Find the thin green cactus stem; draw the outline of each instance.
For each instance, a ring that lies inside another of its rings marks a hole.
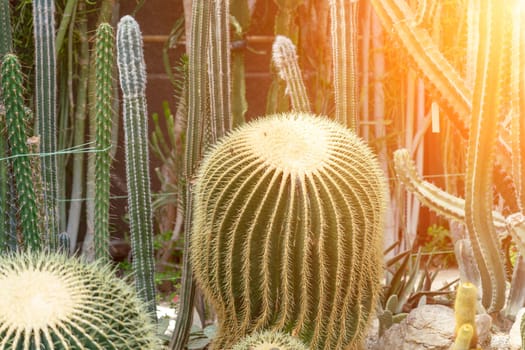
[[[110,186],[110,170],[111,158],[110,153],[111,143],[113,88],[114,45],[113,43],[114,39],[113,28],[107,23],[103,23],[98,26],[96,37],[95,62],[96,79],[95,82],[95,94],[96,146],[97,152],[95,156],[95,208],[94,231],[94,239],[95,257],[99,259],[109,259],[109,243],[110,239],[109,230],[109,208]]]
[[[481,5],[479,25],[480,37],[480,46],[478,52],[475,83],[474,87],[473,106],[467,152],[465,210],[467,231],[472,244],[474,254],[480,273],[483,293],[482,302],[488,312],[498,312],[503,308],[505,301],[505,292],[506,286],[504,266],[495,230],[492,224],[493,188],[493,173],[498,125],[501,118],[501,75],[505,40],[504,25],[509,8],[503,4],[492,0],[482,0]]]
[[[25,112],[23,102],[23,87],[21,67],[17,57],[11,53],[4,56],[1,69],[1,82],[3,93],[3,97],[6,110],[6,121],[8,132],[8,142],[10,147],[17,194],[20,213],[20,227],[22,231],[23,241],[24,247],[34,250],[38,250],[41,246],[40,235],[38,228],[38,213],[36,203],[36,199],[32,181],[31,165],[28,158],[29,150],[26,142],[27,138],[25,124]]]
[[[292,106],[292,110],[296,112],[311,112],[310,102],[307,95],[306,90],[298,63],[298,60],[295,46],[290,39],[279,34],[275,39],[272,49],[272,59],[278,71],[281,78],[286,82],[287,86],[286,91],[290,98]]]
[[[56,125],[56,89],[55,23],[54,17],[55,13],[54,0],[34,0],[33,5],[34,37],[35,45],[35,109],[39,135],[41,144],[40,149],[41,153],[42,179],[44,186],[44,198],[43,202],[47,215],[43,218],[46,228],[45,234],[50,236],[49,242],[54,242],[57,234],[59,233],[58,220],[57,190],[58,186],[56,174],[57,170],[56,155],[57,148]]]
[[[0,160],[0,253],[6,250],[9,245],[9,226],[7,222],[8,214],[8,193],[9,189],[8,184],[9,180],[12,176],[6,159],[8,154],[7,149],[5,130],[5,127],[0,127],[0,159],[4,158],[4,160]],[[9,0],[0,0],[0,61],[1,63],[4,55],[12,51],[12,41]],[[5,124],[5,110],[2,97],[2,89],[0,86],[0,125]]]
[[[357,65],[358,55],[358,41],[357,37],[358,29],[357,19],[358,13],[358,5],[359,1],[335,0],[330,0],[332,53],[333,63],[335,106],[336,110],[335,119],[352,130],[356,130],[358,121],[359,109],[358,69]]]
[[[121,89],[123,94],[123,109],[125,136],[126,166],[131,243],[135,281],[138,295],[147,303],[151,318],[156,318],[155,294],[153,244],[153,234],[149,166],[147,111],[145,92],[146,84],[146,74],[143,50],[142,36],[137,22],[130,16],[124,16],[119,22],[117,32],[117,59]]]

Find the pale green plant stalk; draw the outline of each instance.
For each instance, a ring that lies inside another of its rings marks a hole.
[[[20,217],[19,223],[23,239],[23,247],[32,250],[37,250],[41,248],[41,239],[40,232],[38,228],[38,213],[35,194],[33,186],[32,176],[30,162],[28,158],[29,152],[27,142],[25,113],[22,94],[23,88],[21,67],[17,57],[12,54],[4,55],[1,68],[1,82],[3,93],[3,99],[6,110],[6,120],[8,139],[12,157],[13,171],[16,187]]]
[[[298,62],[297,54],[295,46],[290,39],[279,34],[275,39],[272,49],[272,60],[279,73],[279,76],[285,81],[287,86],[286,91],[290,98],[293,111],[300,112],[311,112],[310,102],[307,95],[306,88],[304,84]]]
[[[114,39],[112,27],[107,23],[103,23],[98,26],[96,37],[95,62],[95,71],[96,79],[95,83],[96,133],[96,146],[97,152],[95,156],[95,204],[94,237],[95,257],[98,259],[104,259],[109,260],[109,245],[110,241],[109,226],[110,182],[110,169],[111,159],[110,155],[111,143],[111,136],[113,89],[112,85],[114,56]]]
[[[34,37],[35,43],[35,99],[37,127],[41,144],[40,149],[41,153],[42,177],[44,188],[44,197],[43,204],[46,209],[46,215],[43,219],[46,229],[44,234],[50,236],[44,240],[49,242],[53,245],[59,230],[57,214],[58,210],[57,201],[57,179],[56,174],[57,170],[56,159],[56,71],[55,42],[55,15],[54,0],[34,0],[33,5]]]
[[[86,184],[86,218],[86,229],[82,247],[82,253],[84,257],[90,261],[95,258],[94,235],[95,206],[94,202],[95,194],[95,154],[89,154],[87,161]],[[91,55],[88,89],[89,110],[89,130],[90,140],[95,140],[96,128],[96,113],[95,108],[96,104],[95,99],[96,92],[95,85],[96,76],[94,67],[96,66],[94,55]],[[97,21],[98,24],[105,23],[115,23],[118,10],[115,4],[115,0],[103,0],[100,5],[99,15]],[[117,149],[119,124],[119,100],[113,97],[112,104],[111,142],[112,146],[110,152],[112,158]],[[116,79],[115,70],[113,68],[114,76],[112,86],[112,96],[118,96],[118,79]]]
[[[357,62],[358,58],[358,48],[359,46],[357,37],[358,29],[357,18],[359,1],[353,0],[330,0],[332,49],[335,101],[336,110],[335,119],[352,130],[356,130],[358,126],[359,107],[358,70]]]
[[[146,74],[143,50],[142,36],[137,22],[130,16],[125,16],[119,22],[117,32],[117,58],[120,83],[123,95],[126,160],[129,214],[135,283],[138,295],[148,306],[148,312],[152,318],[156,319],[155,283],[154,278],[155,265],[153,253],[153,232],[151,202],[149,166],[147,111],[145,92],[146,84]]]
[[[85,132],[87,109],[87,93],[89,69],[89,46],[87,34],[87,21],[84,3],[80,2],[77,9],[78,13],[75,22],[77,26],[77,37],[80,42],[78,57],[79,74],[77,83],[76,94],[75,109],[73,127],[73,147],[79,147],[85,143]],[[66,231],[70,240],[71,255],[76,250],[78,234],[83,205],[85,180],[84,163],[85,158],[83,152],[78,152],[72,155],[72,164],[73,168],[72,172],[70,197],[71,201],[67,217],[67,224]]]

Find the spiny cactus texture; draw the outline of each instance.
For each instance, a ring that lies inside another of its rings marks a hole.
[[[265,331],[263,332],[257,332],[245,337],[231,348],[231,350],[308,350],[307,346],[296,338],[290,335],[284,333],[271,331]]]
[[[12,50],[12,41],[10,13],[10,9],[9,0],[0,0],[0,57],[0,61],[4,55]]]
[[[454,307],[456,324],[455,325],[455,333],[456,337],[464,336],[465,334],[461,335],[462,330],[461,329],[463,326],[468,324],[472,329],[472,333],[470,337],[470,346],[468,349],[477,347],[477,332],[475,326],[475,317],[477,312],[478,296],[477,289],[475,285],[469,282],[465,282],[460,284],[456,292]]]
[[[145,93],[146,77],[142,38],[138,23],[130,16],[125,16],[119,22],[117,32],[117,52],[120,83],[123,95],[123,109],[125,136],[126,166],[131,243],[136,286],[138,294],[148,305],[148,310],[153,318],[155,314],[155,292],[153,246],[153,235],[149,165],[148,140],[147,110]]]
[[[28,252],[20,254],[8,254],[0,257],[0,350],[26,350],[35,349],[58,350],[80,350],[84,349],[113,350],[159,349],[156,337],[156,328],[149,319],[145,307],[128,284],[115,276],[112,268],[108,265],[100,263],[86,264],[76,259],[57,254]]]
[[[23,242],[24,247],[36,250],[40,248],[41,244],[40,232],[38,228],[38,212],[36,202],[36,198],[33,185],[30,160],[28,158],[29,150],[27,144],[27,138],[25,124],[25,112],[23,102],[23,87],[21,67],[17,57],[11,53],[4,56],[1,69],[1,82],[3,93],[3,98],[6,110],[6,121],[8,133],[8,141],[12,157],[13,173],[15,178],[16,190],[20,214],[20,228],[22,232]]]
[[[475,335],[475,330],[472,324],[462,324],[456,332],[456,337],[453,345],[452,350],[465,350],[476,349],[475,347],[471,347],[472,340]]]
[[[110,184],[110,169],[111,159],[110,155],[111,139],[113,91],[112,84],[114,60],[114,43],[113,28],[107,23],[103,23],[98,26],[96,37],[95,66],[96,82],[95,80],[96,147],[98,151],[95,156],[95,208],[94,235],[95,257],[101,259],[109,259],[109,206]]]
[[[46,228],[45,232],[50,236],[49,241],[53,243],[59,231],[58,222],[57,189],[58,185],[56,174],[57,170],[56,157],[57,146],[56,125],[56,89],[56,66],[55,43],[55,13],[54,0],[34,0],[33,5],[34,39],[35,43],[35,95],[36,119],[38,123],[38,131],[41,143],[40,150],[42,152],[41,161],[42,180],[44,185],[44,203],[46,214],[43,220]]]
[[[357,127],[359,108],[358,69],[357,65],[358,57],[358,40],[357,36],[358,30],[357,18],[359,1],[335,0],[329,0],[330,9],[332,52],[336,116],[336,120],[345,125],[355,131]]]
[[[286,92],[290,97],[293,112],[311,112],[310,102],[307,95],[306,90],[301,74],[298,63],[298,59],[295,46],[290,39],[281,35],[277,35],[272,48],[272,59],[279,73],[279,75],[287,84]]]
[[[383,223],[385,179],[374,154],[356,135],[336,122],[309,114],[291,113],[269,116],[242,126],[218,143],[205,158],[198,173],[194,201],[194,221],[191,256],[197,280],[218,313],[219,329],[214,349],[224,349],[238,341],[241,337],[254,331],[270,328],[290,332],[314,349],[354,349],[359,347],[378,298],[382,268],[382,254],[381,243]]]

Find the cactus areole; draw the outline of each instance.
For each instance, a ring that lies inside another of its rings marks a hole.
[[[76,350],[87,349],[114,350],[157,349],[156,328],[147,315],[146,308],[138,298],[131,287],[115,276],[111,267],[99,263],[87,265],[78,260],[68,258],[63,255],[42,253],[25,253],[16,255],[8,255],[0,257],[0,350],[28,350],[32,349],[55,350]]]
[[[273,329],[291,332],[312,349],[344,349],[358,347],[361,343],[379,294],[382,269],[382,238],[385,180],[375,155],[354,133],[334,121],[304,113],[292,113],[265,117],[240,127],[221,140],[205,157],[197,175],[194,204],[194,221],[191,256],[196,279],[219,314],[219,331],[214,345],[215,349],[228,348],[245,335],[257,330]]]

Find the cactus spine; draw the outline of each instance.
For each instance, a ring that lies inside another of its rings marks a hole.
[[[275,39],[272,49],[272,59],[278,71],[281,78],[286,82],[287,86],[286,91],[290,98],[292,106],[292,110],[296,112],[311,112],[310,102],[309,102],[305,87],[298,64],[298,60],[295,46],[290,39],[279,34]]]
[[[110,155],[113,93],[113,82],[112,84],[114,58],[113,29],[108,23],[103,23],[98,26],[96,35],[95,68],[95,105],[96,133],[95,178],[95,206],[94,237],[95,257],[101,259],[109,259],[109,206],[110,184],[110,169],[111,159]]]
[[[155,317],[155,296],[152,219],[150,185],[148,144],[147,111],[145,94],[146,76],[142,38],[138,24],[131,16],[124,16],[119,22],[117,32],[117,53],[120,83],[123,95],[123,110],[125,135],[126,167],[131,240],[136,288],[139,295],[148,305],[151,318]]]
[[[292,332],[313,349],[353,349],[359,347],[378,298],[382,262],[381,238],[383,223],[385,180],[375,156],[357,136],[338,123],[300,112],[266,117],[241,127],[222,140],[204,160],[198,174],[194,202],[194,224],[192,236],[192,263],[197,281],[219,314],[219,329],[215,349],[226,349],[250,332],[268,328]]]
[[[28,157],[29,152],[27,144],[27,136],[25,130],[25,113],[22,94],[23,90],[21,67],[16,56],[12,54],[6,54],[4,58],[1,71],[1,82],[3,93],[3,97],[6,110],[6,121],[8,133],[8,142],[11,150],[13,169],[20,210],[20,227],[22,231],[24,247],[35,250],[39,249],[41,245],[40,238],[40,233],[38,227],[38,213],[36,203],[36,199],[32,179],[31,166]]]
[[[247,336],[233,346],[231,350],[307,350],[308,348],[296,338],[284,333],[271,331],[266,331],[262,332],[258,332]]]
[[[472,334],[470,336],[470,346],[466,349],[475,348],[477,344],[477,336],[475,318],[477,311],[478,295],[476,286],[468,281],[460,284],[457,290],[454,304],[455,318],[455,332],[456,338],[464,338],[466,334],[461,334],[466,331],[462,329],[464,325],[469,325],[472,330]]]
[[[42,154],[41,159],[42,179],[44,186],[44,203],[46,215],[43,219],[46,229],[46,235],[50,236],[52,246],[59,231],[58,224],[57,187],[58,187],[56,174],[57,170],[55,150],[57,150],[56,133],[56,67],[55,44],[55,23],[54,19],[55,13],[54,0],[34,0],[33,5],[34,37],[35,41],[35,84],[36,116],[41,145],[40,150]]]
[[[334,85],[336,114],[335,119],[352,130],[356,130],[358,121],[359,109],[358,70],[357,64],[358,56],[357,50],[359,46],[357,36],[358,31],[357,18],[359,1],[337,0],[330,0],[332,53],[333,63]],[[349,26],[347,29],[347,22]]]
[[[17,350],[46,349],[65,350],[69,349],[128,350],[142,349],[155,350],[159,348],[156,336],[156,328],[148,318],[145,309],[145,305],[139,300],[131,287],[124,281],[116,277],[110,265],[100,263],[86,264],[76,259],[71,259],[61,254],[27,252],[20,254],[8,254],[0,257],[0,350]]]

